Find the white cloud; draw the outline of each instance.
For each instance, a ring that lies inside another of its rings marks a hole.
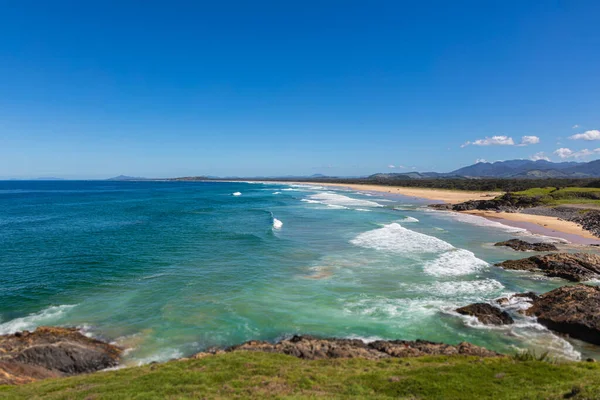
[[[600,140],[600,130],[589,130],[583,133],[573,135],[569,137],[569,139],[576,140],[585,140],[589,141],[596,140]]]
[[[389,167],[388,168],[392,169],[396,168],[395,165],[391,164],[387,166]]]
[[[487,137],[484,139],[480,139],[476,140],[471,144],[479,146],[500,145],[514,145],[514,142],[512,138],[507,136],[492,136],[491,138]]]
[[[572,129],[576,129],[580,127],[578,124],[574,124],[576,125],[572,126]]]
[[[520,145],[523,146],[540,143],[540,138],[536,136],[523,136],[521,140],[521,141]]]
[[[559,148],[553,153],[562,159],[575,158],[584,158],[596,154],[600,154],[600,148],[594,149],[593,150],[585,149],[578,151],[574,151],[568,148]]]
[[[478,139],[472,142],[468,141],[462,144],[460,147],[463,148],[470,145],[479,146],[525,146],[540,143],[540,138],[536,136],[522,136],[520,144],[516,144],[513,139],[514,138],[504,135],[497,135],[490,137],[486,137],[483,139]]]
[[[549,157],[544,154],[546,153],[542,152],[538,152],[531,156],[530,158],[532,161],[536,161],[541,160],[550,161]]]
[[[477,160],[476,158],[475,163],[486,163],[487,161],[486,159],[480,158],[478,159]]]

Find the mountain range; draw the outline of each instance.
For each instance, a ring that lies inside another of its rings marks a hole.
[[[600,160],[596,160],[589,162],[562,162],[556,163],[544,160],[509,160],[505,161],[498,161],[493,163],[485,162],[481,162],[452,171],[448,173],[427,172],[423,173],[418,172],[398,173],[380,173],[369,176],[369,178],[378,179],[403,179],[460,178],[565,178],[581,178],[600,177]]]

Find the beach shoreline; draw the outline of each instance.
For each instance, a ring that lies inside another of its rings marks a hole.
[[[507,225],[522,228],[536,234],[564,239],[575,244],[600,244],[600,239],[573,222],[562,220],[556,217],[526,214],[475,210],[461,212],[468,214],[478,216]],[[344,188],[361,191],[374,192],[386,194],[400,195],[411,198],[431,200],[440,203],[455,204],[471,200],[488,200],[504,193],[501,192],[481,192],[405,187],[365,184],[355,184],[312,182],[289,182],[280,181],[276,182],[263,182],[265,183],[318,185],[328,187]]]

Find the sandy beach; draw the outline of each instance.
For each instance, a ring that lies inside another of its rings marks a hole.
[[[319,185],[346,188],[357,190],[388,193],[430,200],[452,204],[456,204],[470,200],[477,200],[490,199],[502,194],[502,192],[486,192],[458,191],[439,189],[418,188],[406,187],[396,187],[380,185],[360,184],[348,184],[326,183],[317,182],[309,184],[315,184]],[[306,182],[295,182],[299,184],[308,183]]]
[[[600,238],[596,237],[573,222],[561,220],[555,217],[515,213],[473,210],[465,212],[509,225],[523,228],[535,233],[562,238],[574,243],[583,244],[600,244]],[[404,187],[396,187],[380,185],[348,184],[313,182],[293,182],[299,184],[312,184],[352,189],[357,190],[395,194],[446,203],[455,204],[471,200],[481,200],[490,199],[502,194],[502,192],[480,192]]]

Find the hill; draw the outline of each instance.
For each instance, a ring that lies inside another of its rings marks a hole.
[[[560,177],[585,177],[600,176],[600,167],[596,173],[595,169],[587,167],[588,163],[567,162],[555,163],[544,160],[530,161],[532,160],[508,160],[491,163],[481,162],[449,172],[450,175],[458,175],[468,177],[495,177],[499,178],[520,177],[551,177],[555,178]]]

